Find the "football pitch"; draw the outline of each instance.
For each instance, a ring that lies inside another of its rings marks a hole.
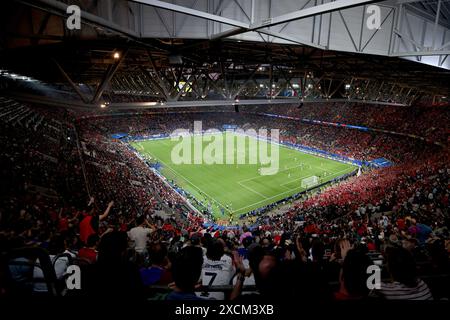
[[[188,192],[212,212],[217,220],[237,219],[240,215],[276,202],[306,189],[302,184],[302,180],[313,176],[320,177],[319,183],[326,182],[355,170],[355,166],[305,153],[279,144],[279,159],[278,172],[273,175],[261,175],[260,169],[268,165],[250,164],[248,160],[245,164],[224,164],[177,164],[177,161],[172,161],[172,151],[179,142],[166,138],[154,140],[133,141],[129,143],[144,157],[161,165],[159,171],[169,180],[173,181],[184,190]],[[253,152],[259,152],[260,145],[265,142],[254,137],[245,136],[245,152],[247,156]],[[234,152],[233,155],[237,156],[238,152],[236,143],[233,151],[227,150],[224,142],[223,152]],[[202,141],[203,151],[210,142]],[[192,163],[198,154],[191,153]]]

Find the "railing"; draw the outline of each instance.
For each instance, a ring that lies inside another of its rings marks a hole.
[[[450,299],[450,294],[449,287],[446,287],[447,291],[446,293],[438,292],[432,290],[435,288],[436,284],[450,284],[450,274],[435,274],[423,275],[419,278],[424,281],[429,287],[435,299]],[[224,293],[226,298],[231,293],[234,288],[234,285],[223,285],[219,286],[201,286],[196,288],[195,291],[197,293],[208,292],[219,292]],[[148,287],[149,291],[153,293],[167,293],[173,290],[167,286],[159,285],[153,285]],[[258,292],[257,286],[253,285],[244,285],[241,290],[241,292]],[[340,283],[337,281],[328,282],[329,287],[332,291],[336,291],[339,289]],[[386,277],[382,277],[381,282],[390,282],[390,279]]]

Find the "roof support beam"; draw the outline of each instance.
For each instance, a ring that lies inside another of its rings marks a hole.
[[[118,33],[133,37],[138,37],[138,34],[130,29],[124,28],[116,24],[106,20],[98,16],[85,11],[81,11],[81,16],[82,20],[83,20],[108,29]],[[60,1],[54,0],[38,0],[34,1],[28,0],[22,0],[27,4],[29,3],[34,6],[34,2],[40,3],[45,5],[56,10],[61,16],[66,17],[67,15],[66,11],[69,4],[64,3]],[[46,8],[41,8],[44,10]]]
[[[65,71],[59,63],[54,59],[53,60],[54,62],[63,76],[72,87],[84,103],[86,103],[88,102],[88,98],[82,93],[78,86],[74,83],[70,77]]]
[[[292,21],[306,18],[314,16],[321,14],[328,13],[369,3],[380,2],[375,0],[340,0],[324,4],[303,9],[282,15],[264,20],[265,21],[260,22],[250,25],[249,30],[253,31],[261,28],[265,28],[288,22]]]
[[[249,82],[252,80],[255,74],[258,70],[260,66],[259,64],[251,73],[248,79],[243,82],[236,92],[232,94],[232,96],[237,97],[247,84]]]
[[[410,4],[405,4],[404,7],[407,11],[412,13],[420,17],[422,17],[427,19],[431,21],[435,21],[436,15],[431,13],[424,10],[422,10],[417,7]],[[450,28],[450,25],[441,19],[437,24],[445,28]],[[441,6],[440,10],[444,9],[445,11],[445,6]],[[420,1],[415,1],[418,2]]]
[[[157,0],[131,0],[131,1],[159,8],[168,10],[201,18],[209,20],[218,22],[229,25],[242,28],[248,28],[249,24],[236,20],[227,18],[220,16],[193,9],[186,7],[173,4]]]
[[[325,50],[326,48],[323,46],[300,39],[289,35],[274,31],[263,29],[259,30],[258,31],[258,32],[264,34],[272,36],[276,38],[277,38],[289,41],[297,44],[306,45],[313,47],[314,47]]]
[[[185,101],[177,101],[167,102],[162,105],[156,102],[143,102],[121,103],[112,103],[107,107],[110,109],[128,109],[132,108],[141,109],[157,109],[162,107],[167,108],[181,108],[204,107],[218,107],[239,105],[244,107],[250,105],[298,105],[299,101],[298,97],[294,97],[290,98],[260,99],[241,100],[238,104],[234,99],[220,100],[207,100]],[[363,100],[357,99],[350,99],[347,98],[343,99],[327,99],[301,100],[305,103],[310,103],[325,102],[329,103],[340,102],[360,102]],[[363,102],[378,105],[386,105],[403,106],[406,104],[398,103],[381,102],[379,101],[366,100]]]
[[[424,0],[398,0],[393,4],[403,4],[414,3],[419,2]]]
[[[131,0],[131,1],[163,9],[213,21],[237,27],[211,36],[211,40],[214,40],[241,34],[246,32],[259,30],[264,28],[261,33],[269,35],[296,43],[317,46],[310,43],[306,43],[294,37],[280,33],[275,33],[266,29],[266,28],[277,25],[322,14],[362,5],[368,3],[379,2],[379,0],[341,0],[298,10],[290,13],[267,19],[253,24],[254,14],[250,17],[251,24],[209,13],[198,10],[157,0]]]
[[[432,44],[432,48],[435,48],[436,35],[436,31],[438,26],[440,14],[441,8],[441,0],[438,1],[438,2],[436,15],[433,27]]]
[[[446,55],[450,55],[450,50],[446,50],[442,51],[419,51],[403,52],[392,54],[390,56],[394,57],[398,57],[417,56],[431,56]]]
[[[102,80],[102,81],[98,87],[96,92],[92,100],[92,103],[97,103],[102,95],[106,87],[115,74],[119,67],[121,63],[124,59],[129,49],[125,49],[121,54],[119,58],[114,64],[109,66]]]

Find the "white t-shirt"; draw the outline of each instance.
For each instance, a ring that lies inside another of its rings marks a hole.
[[[148,235],[152,234],[152,229],[143,227],[142,226],[138,226],[131,229],[128,233],[129,238],[133,241],[134,241],[134,249],[139,253],[143,253],[146,248],[148,239]]]
[[[215,286],[230,285],[231,280],[235,272],[235,270],[233,266],[231,256],[223,255],[220,260],[215,261],[209,259],[205,256],[201,274],[202,286]],[[224,293],[220,292],[204,292],[202,293],[197,293],[198,296],[208,298],[212,298],[218,300],[224,300]]]

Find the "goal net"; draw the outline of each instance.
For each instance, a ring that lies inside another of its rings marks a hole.
[[[319,182],[319,177],[315,176],[313,176],[306,178],[302,179],[301,183],[301,187],[304,188],[310,188],[318,184]]]

